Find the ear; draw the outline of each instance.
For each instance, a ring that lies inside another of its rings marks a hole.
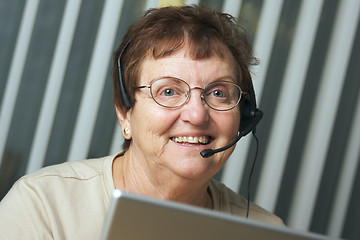
[[[131,139],[131,131],[130,134],[125,134],[124,131],[126,128],[132,130],[130,129],[131,123],[131,108],[129,109],[124,106],[119,107],[115,106],[116,113],[118,120],[119,123],[121,127],[123,136],[126,139]]]

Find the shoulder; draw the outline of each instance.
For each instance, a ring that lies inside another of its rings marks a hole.
[[[19,181],[24,180],[38,181],[44,178],[66,178],[82,180],[87,180],[104,173],[104,164],[112,159],[111,155],[106,157],[72,162],[67,162],[51,166],[45,167],[35,172],[22,177]]]
[[[227,212],[234,215],[246,216],[247,206],[247,199],[241,196],[230,189],[223,184],[215,180],[211,180],[210,186],[210,190],[213,195],[213,199],[215,197],[220,211]],[[281,219],[272,213],[268,211],[254,203],[250,202],[249,218],[252,219],[272,224],[279,225],[284,225]]]
[[[17,181],[9,192],[17,192],[23,194],[27,193],[30,194],[32,193],[37,195],[42,199],[58,201],[54,198],[62,194],[67,195],[71,192],[76,195],[82,194],[87,196],[91,193],[100,192],[108,196],[110,195],[113,188],[112,175],[112,161],[113,157],[109,156],[104,158],[91,159],[73,162],[67,162],[60,164],[45,167],[33,173],[24,176]],[[97,192],[93,190],[97,188]]]
[[[44,238],[54,238],[65,239],[65,236],[75,236],[86,235],[93,236],[101,231],[102,222],[105,216],[110,200],[111,193],[113,186],[111,170],[113,156],[101,158],[85,160],[76,162],[68,162],[47,167],[23,177],[18,180],[0,203],[0,225],[6,226],[7,230],[0,233],[5,236],[20,235],[25,234],[29,238],[36,238],[36,236],[47,236]],[[90,229],[83,229],[87,226],[94,226]],[[18,236],[13,239],[22,239]]]

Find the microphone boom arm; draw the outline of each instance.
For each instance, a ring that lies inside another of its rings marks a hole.
[[[234,140],[229,144],[221,148],[215,149],[206,149],[200,152],[200,153],[203,158],[207,158],[212,156],[216,153],[227,150],[228,149],[237,143],[243,136],[239,131],[238,135],[235,140]]]

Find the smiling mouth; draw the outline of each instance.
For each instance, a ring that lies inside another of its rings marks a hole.
[[[181,143],[198,144],[202,144],[204,145],[209,143],[210,139],[210,137],[208,136],[192,137],[194,136],[183,136],[181,137],[175,137],[169,138],[173,141],[177,143]]]

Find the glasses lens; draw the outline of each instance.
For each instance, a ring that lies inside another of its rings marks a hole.
[[[233,108],[239,103],[241,96],[241,91],[240,87],[232,82],[224,81],[216,81],[218,82],[213,82],[207,85],[204,90],[204,98],[207,104],[212,108],[216,110],[223,111],[229,110]]]
[[[186,102],[190,89],[188,84],[182,80],[174,78],[162,78],[154,81],[151,85],[151,93],[154,100],[161,106],[173,108],[181,106],[182,104]]]

